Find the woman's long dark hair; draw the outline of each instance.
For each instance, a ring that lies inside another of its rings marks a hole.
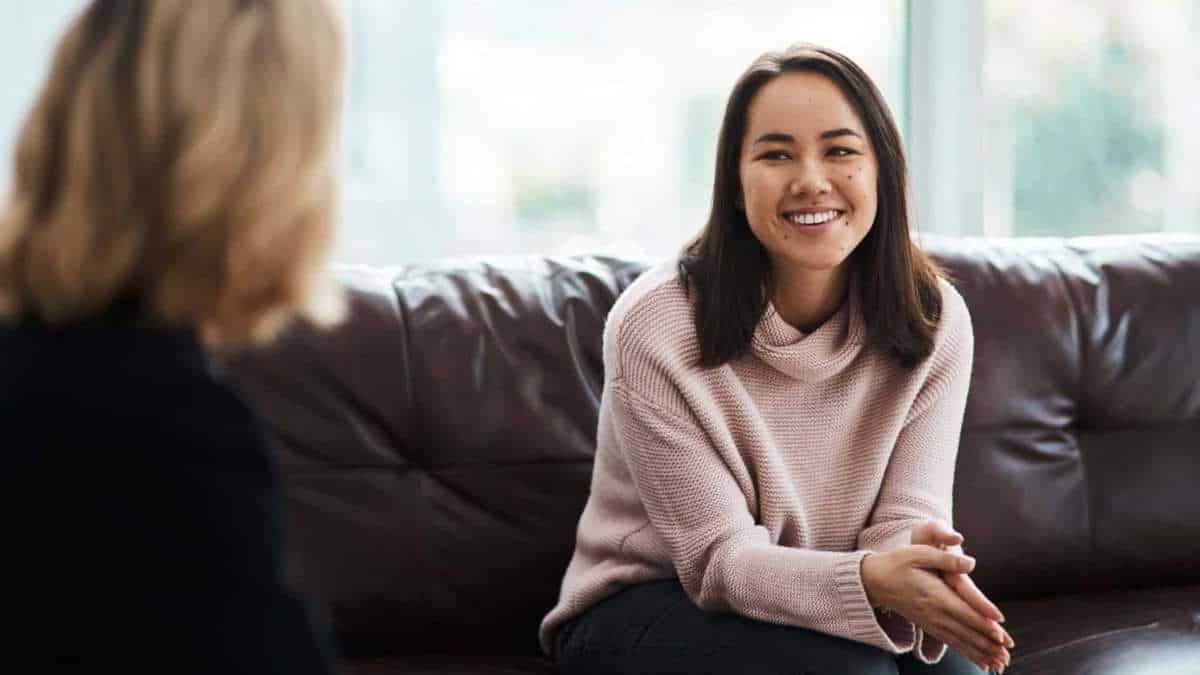
[[[930,354],[942,303],[936,277],[943,273],[910,239],[907,166],[900,135],[882,95],[863,70],[847,57],[828,48],[801,43],[781,52],[768,52],[757,59],[737,81],[727,103],[718,141],[712,208],[705,228],[684,250],[679,263],[679,276],[693,297],[701,367],[716,367],[745,354],[767,305],[773,281],[767,251],[751,231],[745,213],[737,207],[741,191],[739,166],[750,101],[767,82],[785,72],[810,72],[826,76],[841,89],[864,124],[878,163],[878,209],[872,228],[850,257],[851,275],[856,275],[868,344],[882,348],[907,368],[916,365]]]

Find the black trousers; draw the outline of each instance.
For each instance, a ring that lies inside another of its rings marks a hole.
[[[949,649],[938,665],[926,665],[910,654],[897,656],[870,645],[806,629],[757,621],[737,614],[710,612],[698,608],[686,595],[678,579],[635,585],[607,598],[563,626],[555,640],[562,675],[834,675],[978,675],[984,672],[964,657]]]

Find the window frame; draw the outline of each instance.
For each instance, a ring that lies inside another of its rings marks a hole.
[[[944,235],[974,236],[987,235],[1010,236],[1009,232],[984,232],[984,162],[985,102],[984,98],[985,14],[984,0],[907,0],[904,44],[905,66],[903,131],[910,165],[910,177],[918,231]]]

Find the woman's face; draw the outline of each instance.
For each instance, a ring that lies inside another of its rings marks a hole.
[[[762,87],[751,100],[739,164],[742,204],[751,230],[766,249],[777,274],[838,271],[872,227],[877,211],[877,161],[863,125],[842,91],[829,78],[815,73],[793,72],[779,75]]]

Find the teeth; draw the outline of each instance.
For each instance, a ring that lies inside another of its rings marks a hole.
[[[820,224],[836,218],[839,212],[830,210],[823,212],[802,214],[795,212],[790,213],[787,217],[790,221],[796,224],[807,225]]]

